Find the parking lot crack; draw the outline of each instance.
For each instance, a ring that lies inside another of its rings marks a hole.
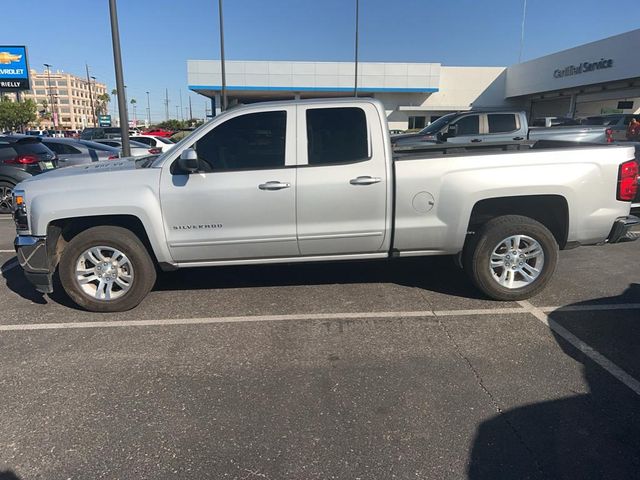
[[[442,318],[434,312],[437,324],[452,346],[455,354],[463,361],[472,374],[477,385],[488,399],[492,407],[498,415],[498,418],[504,421],[533,461],[539,473],[545,478],[549,478],[532,449],[530,448],[517,428],[504,413],[499,403],[495,397],[485,384],[481,375],[467,356],[463,353],[462,349],[445,325]]]

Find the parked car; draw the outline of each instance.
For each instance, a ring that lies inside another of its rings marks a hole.
[[[158,154],[162,152],[161,148],[155,147],[150,147],[147,145],[134,141],[130,141],[131,156],[137,157],[152,154]],[[94,142],[113,147],[118,148],[122,157],[122,140],[118,138],[108,138],[106,139],[98,139],[94,140]]]
[[[165,137],[156,136],[148,135],[136,135],[129,137],[134,141],[147,145],[151,147],[155,147],[160,148],[162,152],[166,152],[175,146],[175,143],[169,139]]]
[[[414,148],[434,143],[489,143],[511,141],[538,140],[542,139],[597,143],[607,143],[612,141],[612,132],[607,126],[586,126],[582,125],[547,128],[534,127],[529,129],[525,112],[488,111],[471,111],[447,114],[441,117],[417,133],[392,136],[391,141],[394,148]]]
[[[10,135],[8,136],[0,136],[0,213],[12,213],[12,191],[16,184],[30,177],[55,168],[57,164],[57,156],[44,145],[39,137],[19,135]]]
[[[539,117],[534,119],[530,124],[533,127],[554,127],[558,126],[579,125],[582,123],[579,120],[568,117],[547,116],[549,117]]]
[[[22,183],[15,189],[22,206],[16,210],[18,258],[28,258],[40,248],[41,255],[22,265],[28,280],[41,292],[53,292],[52,276],[57,267],[62,287],[79,306],[92,311],[122,311],[135,307],[154,286],[157,267],[165,270],[204,266],[372,259],[434,255],[458,255],[474,284],[491,299],[514,301],[532,297],[548,283],[556,267],[559,249],[634,240],[632,229],[640,220],[629,214],[638,174],[633,148],[605,145],[557,146],[555,142],[479,145],[435,145],[423,152],[392,156],[384,106],[376,99],[330,99],[251,104],[227,111],[201,127],[185,142],[150,163],[121,160],[56,171]]]
[[[160,128],[156,128],[141,132],[145,135],[157,136],[164,137],[171,137],[175,132],[168,130]]]
[[[67,138],[79,138],[80,132],[80,130],[73,129],[69,129],[64,131],[64,137]]]
[[[80,134],[80,139],[87,140],[91,140],[113,138],[117,138],[121,136],[121,129],[118,127],[96,127],[94,128],[85,128]]]
[[[609,114],[607,115],[590,116],[582,120],[582,125],[595,125],[608,127],[612,132],[612,136],[615,141],[626,141],[626,130],[632,118],[640,119],[640,114]]]
[[[120,158],[120,149],[95,142],[85,140],[64,138],[45,138],[42,141],[45,146],[57,154],[59,167],[63,167],[75,165],[86,164],[103,160],[111,160]]]
[[[33,130],[29,130],[25,131],[25,135],[32,136],[46,137],[50,136],[48,131],[46,130],[37,130],[31,129]]]

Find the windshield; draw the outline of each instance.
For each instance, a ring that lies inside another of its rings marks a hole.
[[[435,134],[442,130],[443,128],[456,118],[457,114],[456,113],[453,113],[442,116],[423,129],[418,133],[423,135],[426,134]]]

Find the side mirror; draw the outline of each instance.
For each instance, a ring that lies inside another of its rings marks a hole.
[[[192,148],[188,148],[182,151],[179,159],[178,164],[181,170],[190,174],[193,173],[197,173],[199,169],[199,164],[197,155],[196,151]]]

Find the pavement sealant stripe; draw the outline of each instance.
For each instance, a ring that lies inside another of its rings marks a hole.
[[[549,328],[593,361],[603,368],[609,373],[628,387],[636,394],[640,396],[640,382],[634,378],[610,360],[601,354],[558,323],[545,313],[546,308],[540,308],[533,306],[529,301],[520,301],[519,304]],[[577,310],[573,308],[573,311],[586,311],[586,309]],[[604,305],[594,305],[594,307],[604,307]],[[605,310],[605,308],[599,308],[596,310]],[[611,305],[616,308],[619,305]],[[567,309],[564,311],[572,311]]]

